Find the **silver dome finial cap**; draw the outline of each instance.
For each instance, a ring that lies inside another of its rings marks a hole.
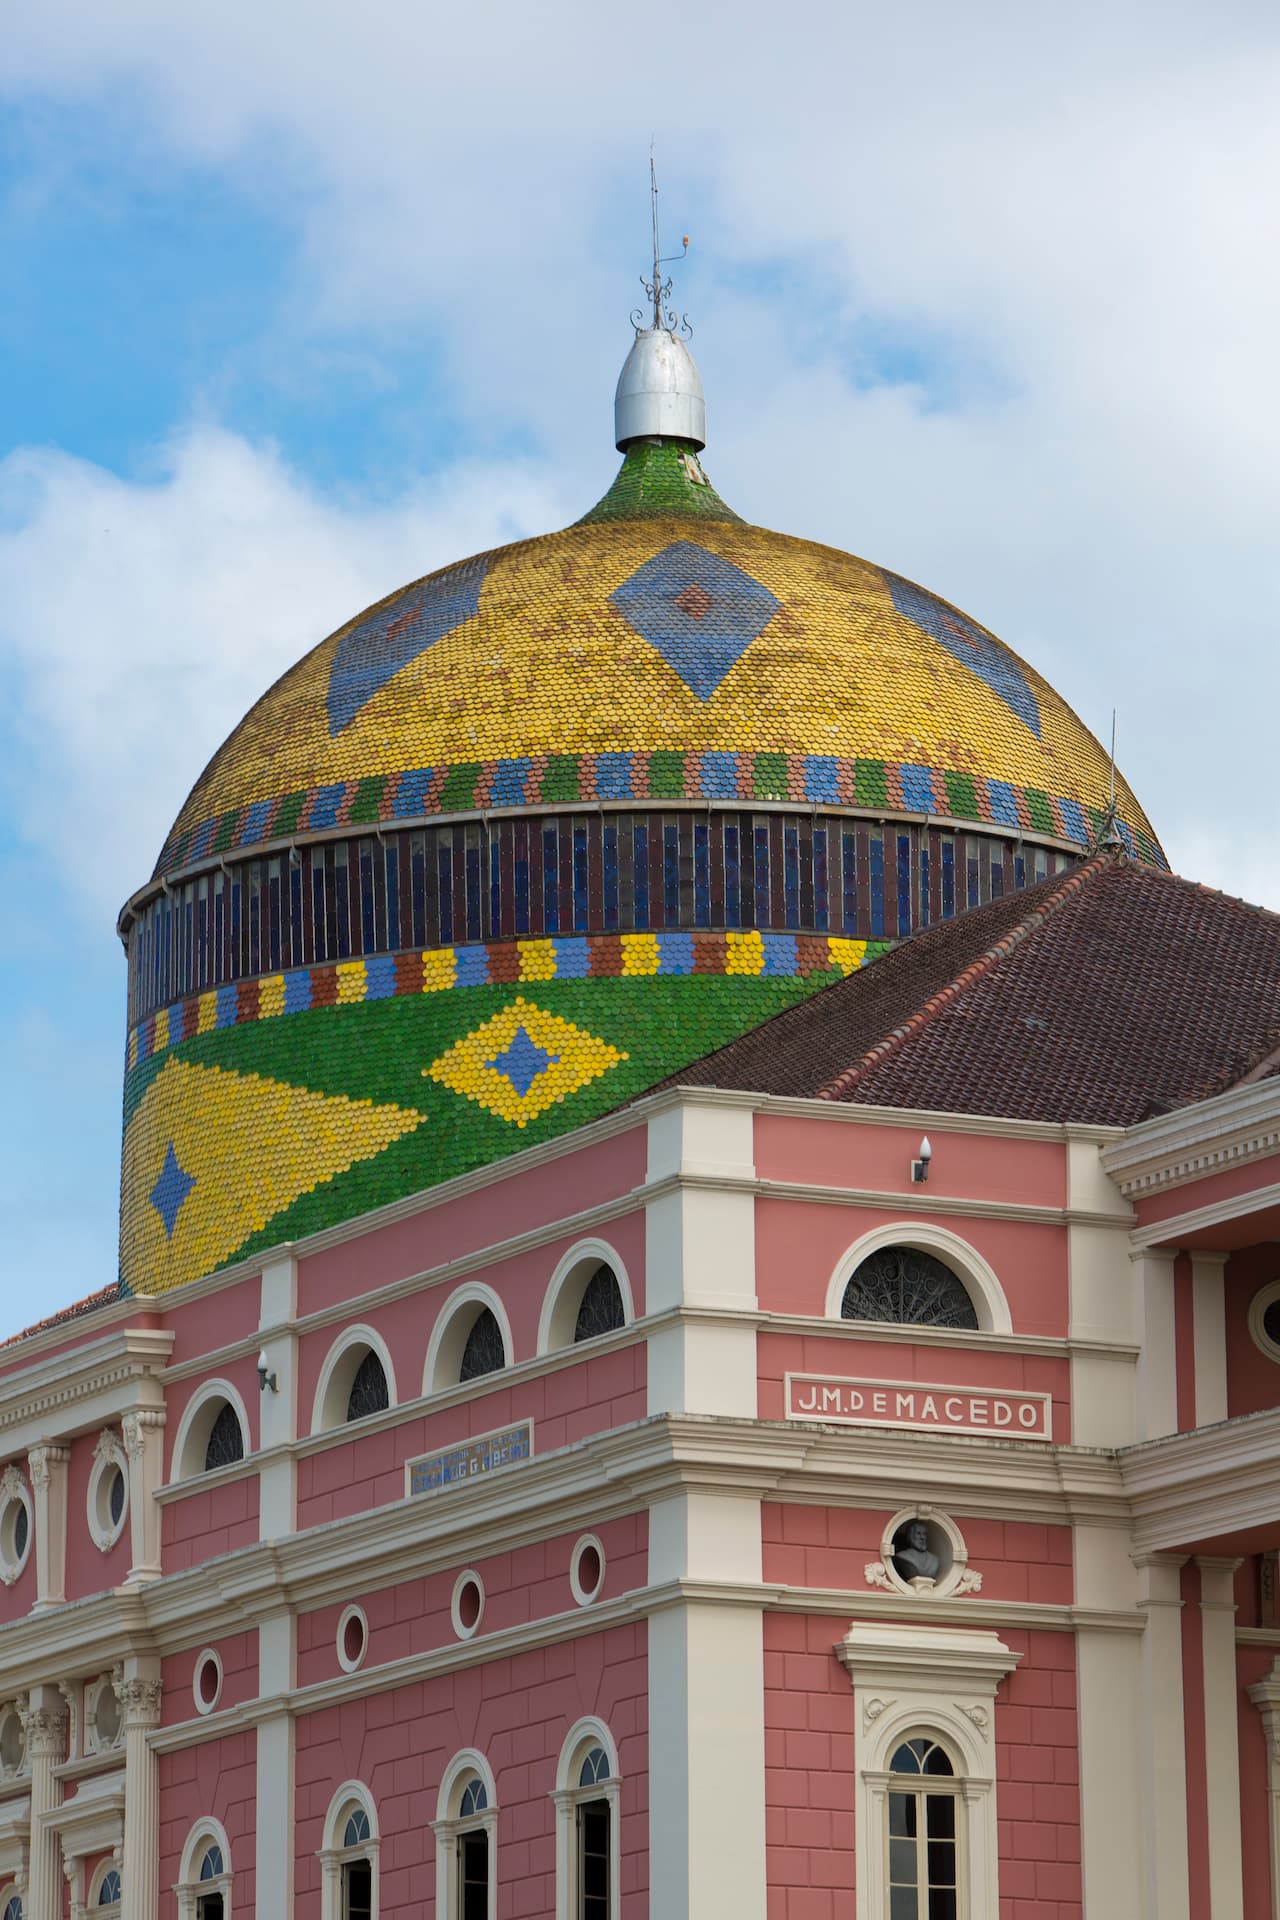
[[[700,376],[686,341],[664,327],[639,331],[621,371],[615,395],[615,442],[620,451],[637,438],[660,437],[684,440],[700,450],[706,445],[704,392]]]

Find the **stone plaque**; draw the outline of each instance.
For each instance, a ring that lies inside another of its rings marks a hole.
[[[406,1461],[406,1490],[409,1495],[427,1494],[445,1490],[518,1464],[531,1458],[533,1453],[533,1422],[527,1421]]]

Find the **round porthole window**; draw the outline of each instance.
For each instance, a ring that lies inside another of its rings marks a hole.
[[[197,1711],[201,1714],[208,1714],[218,1706],[223,1684],[223,1670],[221,1661],[215,1649],[205,1649],[198,1657],[195,1664],[193,1683],[193,1694]]]
[[[122,1729],[122,1717],[120,1703],[110,1676],[105,1676],[86,1691],[86,1715],[88,1742],[92,1750],[99,1751],[111,1748],[118,1742]]]
[[[27,1484],[17,1469],[10,1465],[0,1477],[0,1579],[7,1585],[13,1584],[21,1574],[29,1558],[34,1530],[31,1497]]]
[[[9,1705],[0,1711],[0,1777],[13,1777],[22,1771],[26,1755],[26,1737],[21,1716],[16,1707]]]
[[[453,1590],[451,1607],[452,1621],[455,1633],[460,1639],[470,1639],[478,1631],[483,1615],[485,1595],[482,1582],[474,1571],[468,1570],[459,1575]]]
[[[864,1573],[869,1584],[897,1593],[943,1598],[981,1589],[981,1574],[969,1568],[967,1547],[959,1527],[949,1516],[930,1506],[920,1506],[900,1511],[890,1519],[882,1535],[880,1560],[868,1563]]]
[[[1272,1360],[1280,1362],[1280,1278],[1265,1285],[1254,1295],[1248,1310],[1248,1323],[1250,1334],[1256,1346]]]
[[[575,1602],[580,1606],[587,1606],[597,1599],[603,1587],[605,1574],[605,1559],[603,1547],[595,1535],[584,1535],[575,1543],[570,1564],[570,1585]]]
[[[129,1486],[126,1454],[116,1436],[108,1430],[99,1436],[88,1486],[88,1523],[91,1536],[101,1552],[108,1552],[117,1542],[123,1533],[128,1512]]]
[[[368,1644],[368,1627],[366,1617],[359,1606],[351,1605],[345,1609],[340,1618],[337,1633],[337,1656],[341,1667],[347,1672],[355,1672],[364,1661]]]

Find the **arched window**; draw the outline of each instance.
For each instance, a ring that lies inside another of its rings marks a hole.
[[[22,1902],[20,1896],[15,1892],[7,1898],[0,1920],[24,1920]]]
[[[496,1317],[490,1308],[483,1306],[475,1319],[465,1340],[459,1368],[459,1382],[463,1383],[503,1369],[507,1362],[502,1332]]]
[[[859,1264],[845,1287],[841,1304],[842,1319],[977,1330],[980,1322],[970,1293],[956,1273],[934,1255],[906,1245],[895,1244],[875,1249]]]
[[[390,1405],[389,1386],[385,1369],[379,1356],[374,1350],[369,1349],[357,1367],[348,1395],[345,1418],[348,1423],[385,1411]]]
[[[957,1785],[952,1759],[941,1745],[921,1735],[899,1744],[890,1761],[891,1782],[886,1798],[888,1915],[894,1920],[957,1920],[959,1893],[957,1866]]]
[[[378,1860],[379,1842],[374,1805],[366,1789],[357,1782],[350,1782],[335,1795],[326,1818],[320,1856],[322,1873],[321,1900],[321,1920],[378,1920]]]
[[[205,1449],[204,1472],[211,1472],[243,1460],[244,1455],[244,1438],[239,1418],[234,1407],[228,1402],[223,1402],[211,1425]]]
[[[586,1720],[575,1726],[562,1748],[557,1777],[557,1920],[618,1920],[620,1897],[618,1814],[620,1785],[613,1743],[601,1722]]]
[[[618,1279],[612,1267],[602,1262],[588,1278],[578,1309],[573,1338],[577,1343],[619,1330],[626,1324],[626,1312]]]
[[[432,1823],[437,1845],[436,1920],[496,1920],[497,1863],[496,1858],[497,1815],[492,1776],[481,1755],[469,1751],[455,1757],[446,1770],[440,1789],[438,1818]]]
[[[121,1875],[118,1869],[112,1867],[105,1872],[100,1880],[94,1904],[99,1908],[118,1905],[122,1896],[122,1888]]]
[[[221,1847],[215,1841],[206,1848],[200,1863],[199,1880],[202,1891],[197,1895],[196,1908],[196,1920],[227,1920],[224,1894],[221,1887],[210,1883],[221,1881],[225,1873],[225,1862]]]

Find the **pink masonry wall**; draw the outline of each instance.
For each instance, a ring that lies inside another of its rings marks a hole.
[[[989,1388],[994,1391],[1047,1393],[1052,1399],[1052,1434],[1054,1442],[1067,1443],[1071,1436],[1069,1359],[945,1345],[938,1339],[918,1345],[835,1334],[793,1334],[762,1330],[757,1343],[759,1417],[778,1420],[785,1418],[785,1376],[789,1371],[823,1374],[833,1377],[916,1381],[947,1386]]]
[[[880,1542],[892,1511],[767,1502],[762,1507],[763,1576],[766,1582],[803,1588],[869,1593],[864,1567],[880,1558]],[[969,1552],[969,1566],[982,1574],[981,1599],[1071,1605],[1074,1598],[1071,1527],[965,1517],[962,1511],[951,1510]]]
[[[121,1537],[105,1554],[96,1546],[88,1528],[88,1490],[100,1428],[72,1439],[68,1466],[67,1509],[66,1595],[70,1601],[107,1590],[125,1582],[132,1561],[131,1516],[127,1512]],[[117,1425],[110,1430],[123,1448],[122,1432]]]
[[[592,1356],[584,1346],[582,1360],[512,1386],[493,1386],[451,1406],[360,1437],[345,1438],[299,1459],[297,1478],[298,1528],[302,1529],[405,1497],[405,1460],[526,1419],[534,1420],[534,1451],[539,1457],[592,1434],[607,1431],[644,1417],[646,1410],[646,1348],[639,1338],[633,1345]]]
[[[259,1276],[253,1275],[230,1282],[196,1299],[162,1306],[156,1322],[174,1333],[175,1339],[170,1364],[175,1366],[200,1358],[229,1344],[253,1337],[259,1325],[261,1293]],[[238,1375],[232,1375],[243,1392],[245,1387]]]
[[[161,1725],[169,1726],[199,1719],[194,1697],[194,1677],[200,1656],[208,1649],[216,1652],[223,1667],[223,1685],[215,1712],[225,1712],[253,1701],[258,1693],[258,1648],[256,1631],[195,1644],[177,1654],[165,1657],[161,1663],[162,1696]]]
[[[834,1653],[841,1626],[834,1616],[774,1613],[764,1617],[768,1920],[854,1920],[855,1737],[851,1680]],[[1074,1638],[1068,1633],[1002,1631],[1002,1639],[1024,1659],[997,1692],[995,1721],[1000,1878],[1000,1920],[1081,1920],[1080,1827]]]
[[[1273,1667],[1276,1648],[1246,1645],[1237,1648],[1239,1762],[1241,1802],[1241,1829],[1244,1911],[1248,1917],[1270,1915],[1272,1905],[1270,1845],[1269,1764],[1264,1724],[1261,1715],[1248,1696],[1247,1688],[1266,1677]]]
[[[1270,1409],[1280,1404],[1280,1365],[1257,1347],[1248,1329],[1248,1309],[1255,1294],[1265,1284],[1280,1277],[1280,1257],[1275,1246],[1269,1243],[1233,1252],[1226,1265],[1224,1282],[1225,1292],[1228,1416]]]
[[[457,1287],[434,1287],[361,1314],[359,1296],[369,1285],[365,1251],[367,1242],[363,1239],[343,1249],[350,1263],[344,1299],[351,1301],[350,1321],[366,1323],[383,1336],[392,1354],[397,1402],[415,1399],[423,1393],[425,1363],[433,1330],[442,1313],[450,1308]],[[536,1357],[539,1319],[549,1283],[560,1260],[582,1236],[565,1236],[531,1252],[467,1272],[465,1283],[481,1282],[498,1293],[511,1327],[514,1363]],[[644,1311],[644,1217],[633,1211],[594,1230],[592,1237],[615,1247],[632,1287],[637,1315]],[[302,1338],[299,1360],[299,1409],[303,1431],[310,1430],[317,1386],[327,1357],[341,1334],[332,1324]]]
[[[218,1819],[226,1831],[230,1849],[229,1866],[233,1874],[233,1912],[251,1916],[255,1911],[256,1737],[250,1730],[192,1744],[183,1750],[158,1755],[160,1827],[158,1920],[176,1920],[178,1909],[173,1889],[180,1872],[182,1851],[193,1826],[203,1816]]]
[[[576,1150],[539,1167],[495,1177],[497,1170],[489,1169],[482,1189],[427,1208],[412,1217],[359,1235],[358,1292],[368,1292],[398,1279],[439,1267],[453,1259],[576,1214],[587,1192],[595,1204],[627,1196],[644,1181],[647,1155],[647,1130],[641,1125],[626,1133]],[[298,1269],[299,1313],[303,1315],[351,1300],[354,1257],[350,1243],[342,1243],[305,1258]]]
[[[239,1477],[210,1488],[199,1489],[162,1507],[162,1564],[166,1576],[212,1560],[256,1541],[259,1536],[259,1482],[256,1470],[250,1467]]]
[[[387,1920],[434,1915],[435,1842],[428,1823],[437,1817],[438,1788],[449,1761],[464,1747],[483,1752],[494,1773],[498,1808],[498,1920],[542,1920],[555,1909],[553,1789],[562,1742],[577,1719],[592,1713],[608,1724],[618,1747],[622,1779],[620,1827],[623,1920],[647,1920],[647,1848],[648,1832],[646,1628],[639,1622],[492,1661],[298,1717],[296,1728],[296,1885],[300,1915],[318,1911],[319,1869],[316,1857],[335,1782],[360,1779],[375,1799],[380,1837],[380,1914]]]
[[[908,1222],[895,1212],[761,1197],[756,1205],[757,1293],[762,1307],[769,1311],[823,1316],[828,1288],[837,1264],[858,1239],[884,1225],[900,1225],[904,1240],[930,1224],[928,1217],[912,1213]],[[966,1217],[961,1223],[946,1215],[930,1223],[959,1236],[984,1258],[998,1278],[1008,1300],[1014,1333],[1065,1338],[1068,1322],[1067,1236],[1057,1225]]]
[[[920,1143],[919,1121],[899,1126],[880,1121],[796,1117],[757,1113],[754,1131],[755,1167],[759,1177],[882,1192],[920,1193],[911,1181],[910,1166]],[[1064,1142],[970,1133],[961,1127],[931,1126],[930,1190],[941,1194],[1060,1207],[1066,1203],[1066,1151]]]
[[[574,1531],[506,1553],[463,1563],[440,1574],[364,1594],[353,1579],[348,1601],[298,1615],[298,1686],[317,1685],[342,1674],[336,1647],[338,1625],[346,1604],[359,1603],[368,1623],[368,1646],[362,1666],[364,1671],[432,1649],[457,1644],[449,1609],[455,1580],[465,1564],[478,1573],[486,1593],[478,1648],[487,1634],[567,1612],[580,1618],[584,1632],[591,1632],[591,1609],[578,1607],[570,1586],[570,1558],[579,1534]],[[647,1578],[648,1512],[642,1512],[605,1523],[594,1531],[605,1553],[605,1580],[599,1597],[607,1600],[643,1587]]]

